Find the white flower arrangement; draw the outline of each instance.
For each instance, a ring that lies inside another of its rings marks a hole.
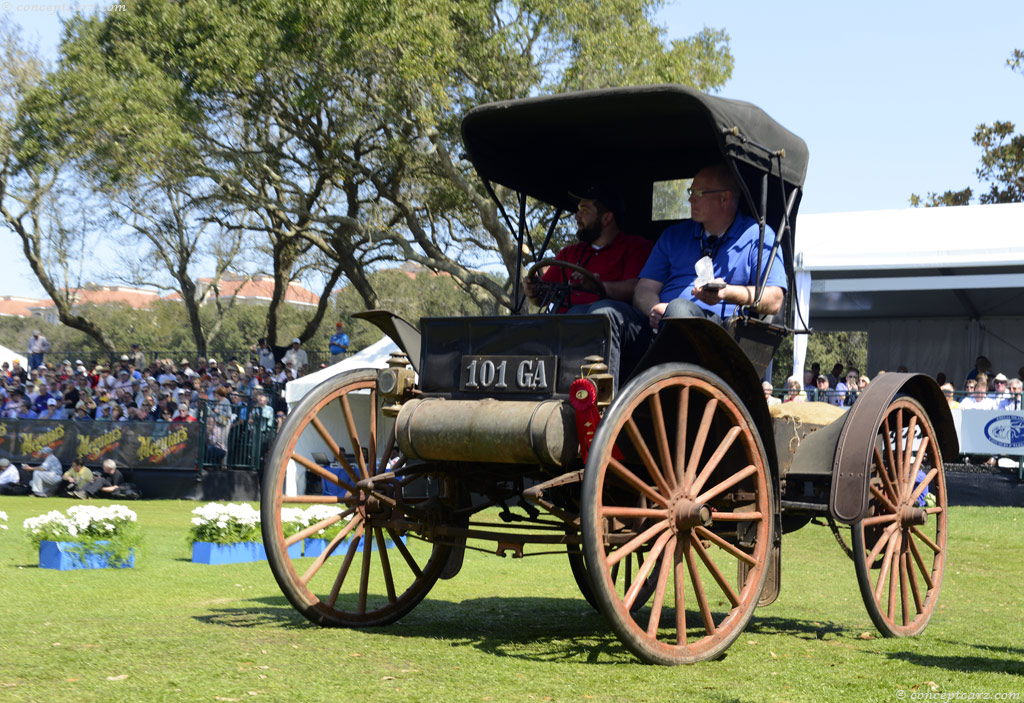
[[[229,544],[261,541],[260,520],[260,513],[249,504],[228,504],[210,503],[193,510],[192,526],[189,535],[189,542],[210,542],[220,544]]]
[[[100,551],[112,553],[116,560],[127,559],[129,552],[140,543],[141,534],[137,528],[137,514],[123,505],[114,504],[106,506],[75,505],[71,507],[64,513],[55,510],[45,514],[24,520],[23,527],[28,538],[37,549],[41,541],[73,542],[79,545],[82,551]]]
[[[0,521],[6,523],[8,520],[8,516],[5,511],[0,511]],[[0,529],[7,530],[8,526],[5,524],[0,524]]]

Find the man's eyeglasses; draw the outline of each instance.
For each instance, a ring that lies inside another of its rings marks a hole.
[[[690,199],[698,199],[713,193],[728,192],[728,189],[722,189],[706,190],[689,188],[685,191]]]

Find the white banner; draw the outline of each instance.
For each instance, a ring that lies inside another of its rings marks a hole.
[[[961,453],[1015,456],[1024,456],[1024,411],[1016,410],[987,410],[969,409],[954,412],[954,416],[960,415],[959,427],[960,449]]]

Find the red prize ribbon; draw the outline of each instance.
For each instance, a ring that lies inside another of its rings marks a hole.
[[[574,381],[570,386],[569,399],[574,410],[581,455],[584,462],[587,458],[588,450],[600,419],[599,413],[596,407],[596,387],[589,379],[581,378]]]

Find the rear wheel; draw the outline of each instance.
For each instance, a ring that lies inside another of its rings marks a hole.
[[[666,364],[648,370],[629,383],[605,415],[595,435],[584,474],[582,522],[585,557],[593,595],[623,644],[645,662],[672,665],[701,661],[719,656],[746,627],[764,586],[774,527],[772,486],[764,451],[750,415],[736,395],[717,375],[689,364]],[[632,558],[644,554],[637,572],[624,579],[622,572]],[[738,584],[731,583],[729,575],[743,573]]]
[[[922,406],[911,397],[898,397],[890,404],[874,438],[875,450],[871,469],[869,515],[851,528],[853,555],[861,594],[869,615],[882,635],[892,637],[917,635],[925,629],[935,609],[944,572],[947,537],[947,498],[942,459],[931,422]]]
[[[436,518],[450,496],[446,479],[408,471],[403,457],[395,455],[394,421],[380,413],[383,403],[376,391],[377,371],[368,369],[350,372],[314,388],[288,416],[267,459],[261,506],[262,532],[270,567],[283,593],[298,611],[316,624],[355,627],[384,625],[396,621],[419,603],[438,579],[451,551],[450,547],[427,544],[408,537],[424,526],[423,521]],[[286,536],[285,529],[295,509],[321,505],[323,512],[306,527]],[[310,547],[324,528],[333,536],[315,546],[321,553],[314,557],[299,556],[303,544]]]

